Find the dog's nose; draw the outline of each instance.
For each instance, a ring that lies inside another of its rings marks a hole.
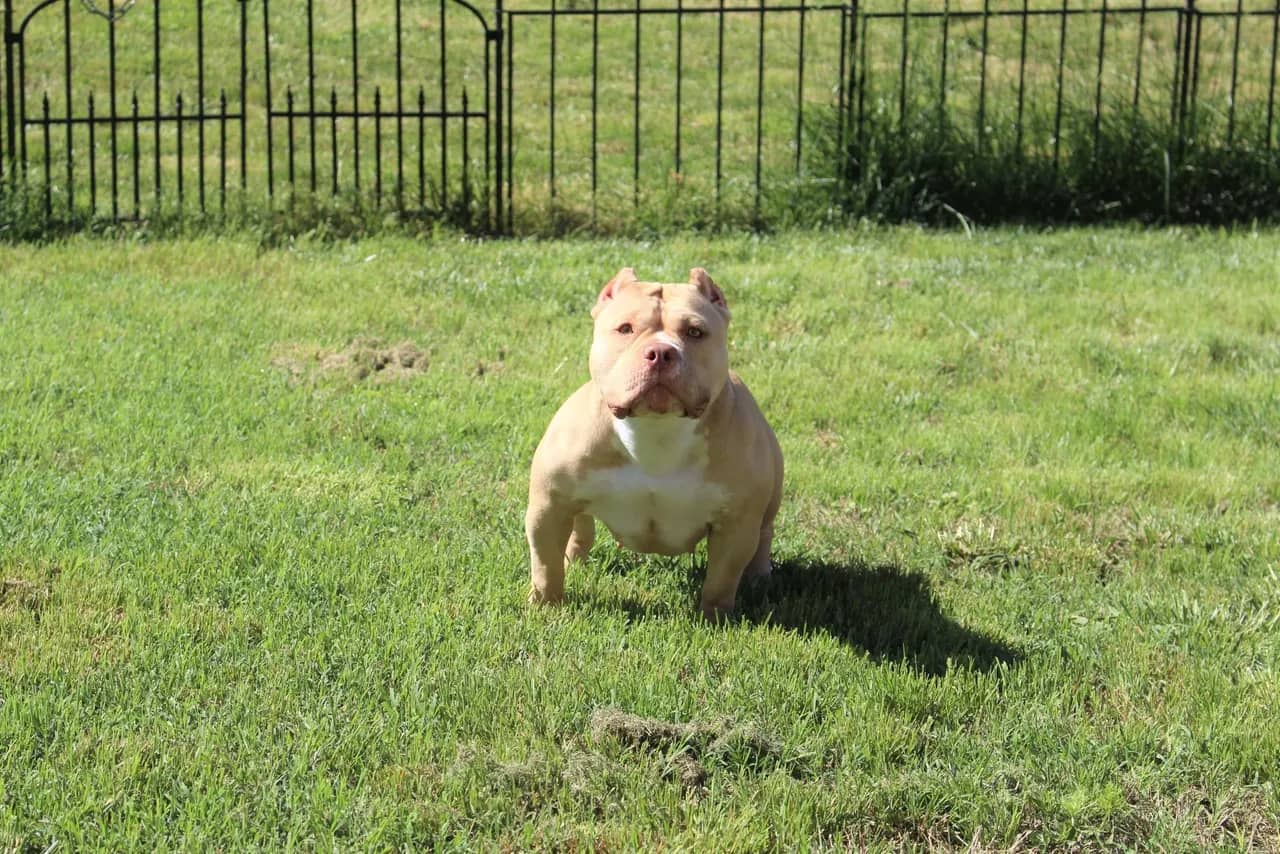
[[[671,344],[663,342],[652,342],[643,351],[644,358],[653,367],[659,369],[675,364],[680,356],[677,348]]]

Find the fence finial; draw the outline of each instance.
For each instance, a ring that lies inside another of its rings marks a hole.
[[[135,4],[137,0],[124,0],[117,7],[116,0],[107,0],[108,7],[105,11],[98,6],[96,0],[80,0],[86,10],[109,21],[116,21],[125,17]]]

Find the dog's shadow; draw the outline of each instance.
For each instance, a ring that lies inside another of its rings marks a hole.
[[[964,627],[941,611],[927,578],[892,565],[840,564],[808,559],[792,559],[776,564],[771,576],[742,586],[738,600],[738,619],[788,628],[805,635],[826,635],[864,651],[875,661],[900,662],[929,675],[941,675],[954,665],[988,671],[1002,664],[1016,664],[1025,656],[1017,648],[987,634]]]
[[[928,675],[943,675],[952,667],[966,667],[985,672],[1003,665],[1016,665],[1025,657],[1023,651],[993,636],[964,627],[941,610],[927,577],[891,564],[839,563],[800,557],[776,562],[771,576],[741,585],[733,622],[782,627],[806,636],[827,636],[867,653],[873,661],[899,662]],[[621,609],[631,619],[676,617],[681,608],[666,602],[596,598],[595,604]],[[705,555],[700,559],[680,559],[685,572],[683,584],[692,614],[696,612],[698,595],[705,577]],[[624,576],[645,563],[646,557],[619,549],[611,551],[603,566],[606,572]]]

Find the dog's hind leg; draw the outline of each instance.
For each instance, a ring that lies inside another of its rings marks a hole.
[[[772,572],[771,550],[774,533],[774,521],[781,503],[782,490],[781,453],[778,449],[776,458],[778,462],[778,469],[775,474],[772,494],[762,520],[759,543],[754,555],[744,570],[744,578],[750,581],[769,577]]]
[[[744,570],[743,578],[749,582],[766,578],[772,573],[771,550],[773,535],[773,524],[771,520],[762,527],[759,543],[754,555]]]
[[[593,517],[588,514],[582,513],[574,516],[572,534],[566,550],[566,562],[586,561],[595,538],[595,522]]]

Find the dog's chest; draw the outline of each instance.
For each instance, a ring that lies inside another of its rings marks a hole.
[[[615,432],[629,459],[624,465],[596,472],[583,483],[580,496],[586,511],[603,522],[621,544],[636,551],[667,554],[689,553],[706,534],[708,526],[726,504],[727,490],[707,479],[708,456],[705,438],[695,433],[696,422],[683,418],[633,418],[614,422]]]

